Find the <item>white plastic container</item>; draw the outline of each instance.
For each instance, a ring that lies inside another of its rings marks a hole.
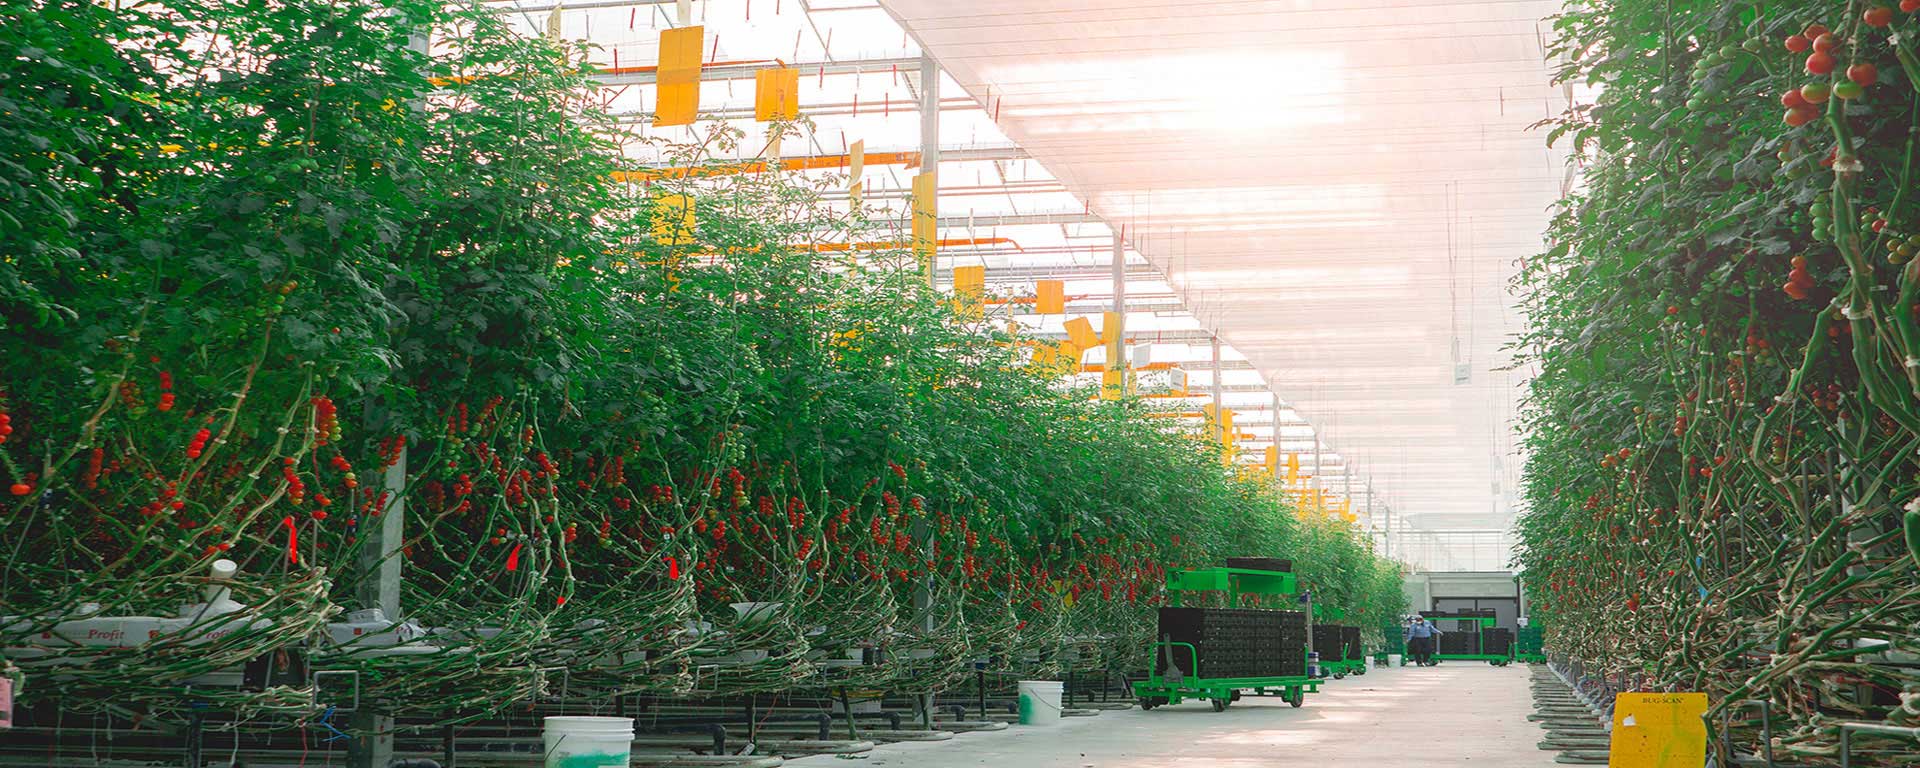
[[[634,735],[633,718],[577,716],[551,716],[544,719],[545,768],[627,768],[631,760],[631,751]]]
[[[1397,668],[1402,665],[1402,654],[1388,654],[1388,666]]]
[[[1059,681],[1019,681],[1018,686],[1018,721],[1020,725],[1043,726],[1057,725],[1061,718],[1063,683]]]

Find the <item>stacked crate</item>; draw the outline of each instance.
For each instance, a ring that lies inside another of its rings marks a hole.
[[[1502,656],[1512,656],[1514,641],[1514,632],[1510,629],[1497,627],[1484,629],[1481,636],[1484,654]]]
[[[1196,655],[1199,676],[1207,678],[1236,678],[1297,676],[1304,675],[1305,616],[1298,612],[1246,609],[1167,607],[1160,609],[1158,636],[1163,641],[1192,644],[1193,654],[1178,645],[1170,653],[1162,648],[1159,664],[1181,669],[1184,674],[1193,675]]]
[[[1343,626],[1342,631],[1344,650],[1343,656],[1346,660],[1355,661],[1363,659],[1365,655],[1362,645],[1360,629],[1356,626]]]
[[[1332,624],[1316,624],[1313,628],[1313,649],[1319,656],[1319,660],[1324,663],[1335,663],[1348,659],[1345,654],[1346,646],[1343,626]]]
[[[1537,656],[1543,654],[1543,646],[1544,634],[1543,627],[1537,624],[1533,624],[1528,626],[1520,628],[1516,636],[1517,652],[1521,654]]]
[[[1261,557],[1230,557],[1225,559],[1225,567],[1288,573],[1292,573],[1292,564],[1289,559]]]
[[[1470,629],[1444,632],[1440,637],[1438,647],[1438,653],[1444,655],[1477,655],[1481,653],[1481,637],[1476,626]]]

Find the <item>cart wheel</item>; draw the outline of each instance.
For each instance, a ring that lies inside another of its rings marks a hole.
[[[1156,707],[1158,704],[1153,697],[1139,697],[1138,703],[1142,710],[1150,710]]]
[[[1230,694],[1229,700],[1233,702],[1237,702],[1241,700],[1242,696],[1242,692],[1238,690],[1233,690]]]
[[[1338,672],[1333,675],[1333,679],[1337,680],[1344,679],[1346,673]]]
[[[1230,704],[1230,699],[1222,697],[1223,698],[1215,698],[1211,700],[1214,712],[1221,712],[1226,710]]]
[[[1302,706],[1304,701],[1304,688],[1292,688],[1286,699],[1287,703],[1294,708],[1298,708]]]

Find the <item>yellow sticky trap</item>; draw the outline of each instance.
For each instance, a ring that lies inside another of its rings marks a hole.
[[[1618,693],[1616,697],[1609,753],[1609,765],[1615,768],[1698,768],[1705,763],[1706,729],[1702,718],[1707,708],[1707,698],[1705,693]]]
[[[562,38],[563,30],[562,8],[556,5],[550,12],[546,22],[545,36],[548,40],[557,42]]]
[[[1036,374],[1044,378],[1059,378],[1067,375],[1077,369],[1081,350],[1069,341],[1064,341],[1057,344],[1042,343],[1035,348],[1033,359]]]
[[[1234,412],[1230,409],[1221,408],[1220,413],[1220,442],[1223,452],[1223,461],[1231,462],[1235,454],[1235,450],[1238,434],[1234,427]]]
[[[656,242],[665,245],[686,245],[694,243],[697,223],[694,200],[690,196],[675,193],[658,196],[654,201],[651,220],[651,233]]]
[[[658,87],[654,126],[691,125],[698,115],[704,26],[689,26],[675,29],[664,30],[661,34],[656,78]]]
[[[860,205],[864,189],[863,175],[864,171],[864,140],[853,142],[849,148],[849,198],[851,206],[856,208]]]
[[[1276,446],[1268,446],[1264,452],[1262,466],[1270,473],[1276,472],[1278,464],[1278,450]]]
[[[1291,484],[1299,482],[1300,476],[1300,464],[1298,455],[1293,453],[1289,453],[1287,459],[1287,482]]]
[[[1125,390],[1126,372],[1122,369],[1115,369],[1110,367],[1102,371],[1102,377],[1101,400],[1119,400],[1124,396]]]
[[[1094,348],[1100,346],[1099,336],[1095,333],[1089,320],[1084,317],[1075,317],[1065,322],[1065,330],[1068,335],[1068,339],[1077,347],[1082,350]]]
[[[914,177],[912,188],[912,246],[915,256],[924,268],[932,268],[936,256],[937,242],[937,188],[936,173],[926,172]]]
[[[1064,280],[1041,280],[1036,282],[1036,312],[1043,314],[1059,314],[1065,312]]]
[[[755,109],[755,120],[762,122],[777,120],[792,120],[798,118],[798,70],[794,68],[772,68],[758,70],[756,74]]]
[[[1107,354],[1107,368],[1125,370],[1124,349],[1124,317],[1122,313],[1110,311],[1103,314],[1102,337],[1105,343]]]
[[[985,267],[979,265],[955,267],[953,271],[954,306],[956,314],[968,319],[979,320],[984,314],[985,282]]]

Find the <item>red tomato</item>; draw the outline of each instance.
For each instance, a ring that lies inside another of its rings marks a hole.
[[[1817,51],[1808,56],[1805,62],[1805,69],[1809,74],[1824,75],[1831,73],[1835,65],[1835,59],[1827,53]]]
[[[1874,5],[1866,10],[1862,16],[1863,21],[1870,26],[1883,29],[1891,24],[1893,16],[1893,10],[1883,5]]]
[[[1846,71],[1848,79],[1864,87],[1873,85],[1877,80],[1877,69],[1874,64],[1862,62],[1850,66]]]

